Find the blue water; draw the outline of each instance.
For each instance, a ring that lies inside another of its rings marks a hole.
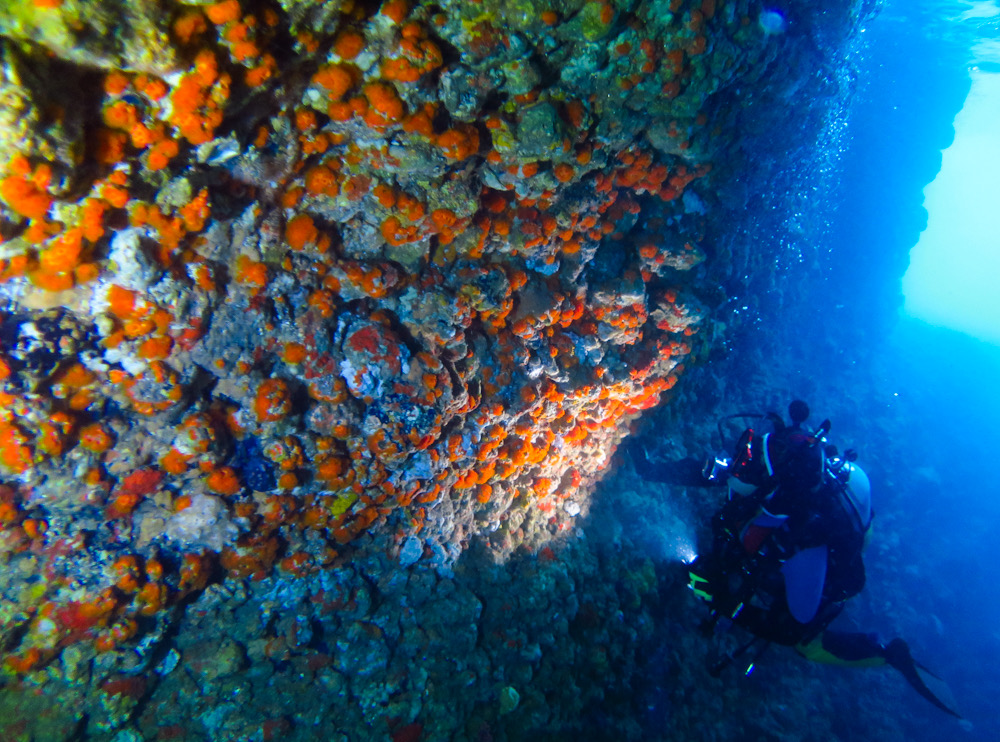
[[[925,616],[913,626],[912,639],[921,644],[928,662],[950,681],[963,711],[975,728],[965,739],[1000,739],[1000,721],[994,704],[1000,690],[997,668],[1000,663],[1000,636],[997,619],[1000,603],[996,581],[996,528],[1000,521],[1000,480],[996,475],[996,431],[1000,416],[1000,397],[995,386],[1000,370],[1000,349],[952,331],[907,321],[900,324],[889,347],[888,366],[898,389],[900,422],[911,430],[899,442],[909,448],[918,477],[911,489],[885,493],[886,507],[898,509],[901,535],[897,560],[909,566],[903,585]],[[915,732],[922,739],[940,739],[949,731],[949,723],[914,704],[914,721],[922,720]]]

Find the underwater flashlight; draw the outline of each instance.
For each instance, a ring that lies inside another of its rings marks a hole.
[[[716,481],[723,475],[728,473],[731,463],[729,459],[724,457],[717,456],[713,459],[709,459],[706,463],[703,469],[702,474],[705,479],[709,481]]]

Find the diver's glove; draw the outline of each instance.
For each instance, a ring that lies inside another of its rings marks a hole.
[[[714,583],[718,577],[715,566],[710,558],[700,555],[694,562],[690,564],[688,570],[689,586],[698,598],[708,603],[713,602]]]

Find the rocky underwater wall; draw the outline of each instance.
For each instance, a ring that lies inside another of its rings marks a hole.
[[[522,717],[517,735],[495,721],[519,708],[520,696],[504,675],[513,667],[539,684],[564,682],[580,646],[557,649],[559,636],[587,637],[601,625],[608,603],[575,595],[623,566],[599,567],[577,542],[596,485],[632,421],[671,395],[687,364],[707,361],[727,343],[720,310],[772,267],[776,256],[735,231],[802,147],[816,147],[826,117],[848,94],[835,72],[868,9],[860,2],[788,2],[766,7],[754,0],[488,0],[432,3],[283,0],[204,3],[6,0],[0,4],[0,338],[0,570],[1,732],[5,739],[507,739],[546,727],[560,712]],[[532,555],[532,564],[489,579],[512,604],[478,598],[452,571],[472,543],[483,563],[502,566],[514,553]],[[641,571],[618,576],[634,599],[656,581]],[[307,720],[308,694],[327,697]],[[609,658],[589,657],[595,673]]]

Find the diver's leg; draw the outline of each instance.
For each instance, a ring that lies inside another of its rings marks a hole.
[[[795,649],[807,659],[822,663],[864,667],[884,665],[886,661],[882,646],[879,642],[876,634],[866,633],[854,633],[826,630],[807,643],[797,645]]]
[[[943,681],[913,659],[908,646],[904,640],[897,638],[885,645],[880,644],[875,634],[839,632],[826,630],[809,642],[798,644],[795,648],[801,655],[812,661],[856,667],[870,667],[888,665],[899,671],[915,690],[926,699],[947,713],[960,717],[950,690]]]
[[[785,609],[765,608],[753,604],[743,606],[733,619],[734,623],[764,641],[786,646],[797,646],[802,640],[803,636],[808,630],[808,626],[797,622]]]

